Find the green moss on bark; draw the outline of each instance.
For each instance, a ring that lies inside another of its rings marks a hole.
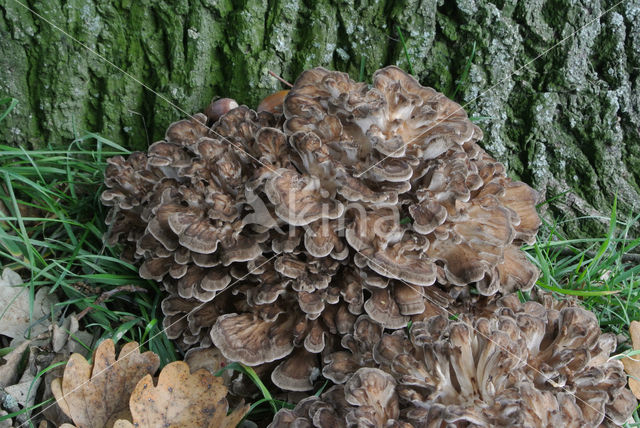
[[[485,130],[484,148],[507,165],[513,176],[527,181],[548,197],[562,195],[550,205],[555,212],[569,218],[586,215],[607,217],[615,192],[622,212],[640,212],[640,0],[627,1],[590,25],[585,25],[613,5],[611,0],[577,3],[564,0],[498,1],[478,0],[434,1],[408,0],[181,0],[174,2],[151,0],[100,2],[93,0],[30,2],[36,11],[154,90],[150,92],[10,0],[0,5],[0,96],[13,96],[21,102],[0,127],[0,140],[5,143],[37,147],[67,145],[72,138],[91,130],[126,146],[141,149],[161,137],[169,123],[191,113],[202,110],[213,96],[229,96],[254,107],[261,98],[282,86],[268,74],[269,69],[292,81],[304,69],[319,65],[345,71],[357,78],[364,60],[366,78],[381,65],[396,64],[408,70],[407,60],[398,39],[398,27],[402,30],[414,71],[422,82],[452,95],[457,87],[456,97]],[[564,227],[573,234],[596,234],[604,229],[602,221],[569,222]],[[460,82],[474,42],[477,48],[467,79]],[[556,48],[552,46],[578,29],[579,33]],[[153,92],[168,98],[175,108]]]

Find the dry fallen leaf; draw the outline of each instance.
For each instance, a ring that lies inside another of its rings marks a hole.
[[[28,341],[22,343],[12,350],[11,352],[0,359],[0,387],[4,388],[15,383],[19,379],[18,367],[30,342]]]
[[[640,376],[640,354],[637,354],[630,357],[623,358],[622,360],[626,372],[629,376],[629,386],[636,398],[640,399]],[[633,350],[640,350],[640,322],[636,321],[632,321],[629,328]]]
[[[131,392],[138,381],[145,375],[155,373],[159,366],[159,357],[151,351],[140,354],[137,342],[126,343],[121,349],[117,363],[115,359],[115,347],[113,341],[109,339],[99,345],[94,354],[93,368],[82,355],[72,354],[65,368],[63,378],[54,380],[51,385],[53,393],[59,406],[73,421],[78,428],[100,428],[112,426],[114,421],[128,415],[128,405]]]
[[[6,286],[11,287],[21,285],[23,282],[19,274],[8,268],[5,268],[2,272],[0,279],[0,286]]]
[[[249,409],[248,405],[242,406],[236,409],[227,416],[228,404],[226,397],[227,389],[223,384],[222,378],[213,375],[205,369],[200,369],[191,374],[188,365],[183,362],[175,362],[166,366],[161,372],[158,379],[157,386],[154,386],[152,378],[148,375],[139,381],[131,396],[130,403],[130,408],[134,423],[120,419],[115,423],[114,428],[154,428],[158,427],[173,428],[231,428],[236,426],[242,419]]]
[[[35,394],[41,382],[41,378],[37,378],[32,374],[30,370],[25,370],[17,383],[6,387],[5,392],[11,395],[22,408],[26,408],[32,406],[35,401]],[[32,366],[34,365],[33,353],[30,357],[29,365]]]
[[[28,420],[30,412],[27,408],[34,403],[36,392],[40,383],[40,379],[34,377],[35,370],[35,355],[33,351],[33,345],[34,341],[29,340],[21,343],[14,348],[9,354],[0,359],[0,403],[3,409],[11,413],[20,413],[12,418],[7,419],[9,426],[25,424]],[[4,426],[4,422],[0,422],[0,427]]]
[[[84,356],[87,356],[87,348],[91,346],[93,336],[88,332],[79,329],[79,322],[74,312],[64,319],[61,325],[54,323],[51,329],[51,347],[53,352],[56,353],[69,355],[73,353],[78,353]]]
[[[29,288],[25,286],[21,286],[23,282],[20,276],[12,270],[5,268],[0,279],[0,334],[8,336],[12,338],[23,338],[27,329],[31,326],[30,336],[34,337],[48,329],[48,323],[39,324],[34,322],[49,316],[51,305],[55,303],[54,297],[48,294],[49,288],[45,287],[38,288],[34,297],[32,318],[30,315],[30,307]]]
[[[39,354],[38,359],[43,367],[50,367],[56,365],[54,369],[47,371],[44,377],[44,388],[42,398],[47,399],[53,397],[51,387],[51,383],[57,378],[61,378],[64,373],[64,366],[57,366],[58,363],[68,361],[71,354],[78,353],[86,357],[91,354],[87,349],[91,347],[93,342],[93,336],[87,332],[79,329],[79,325],[75,314],[71,314],[63,320],[61,325],[54,323],[51,327],[50,341],[44,346],[38,347]],[[50,422],[54,426],[59,426],[66,422],[72,422],[58,406],[47,406],[42,412],[43,417]]]
[[[49,325],[49,331],[41,334],[27,341],[15,338],[11,342],[12,351],[0,359],[0,401],[10,400],[13,406],[10,413],[21,411],[19,415],[12,419],[16,426],[27,422],[31,413],[28,409],[37,400],[41,402],[52,397],[51,383],[54,379],[62,377],[65,368],[57,363],[69,361],[69,357],[74,351],[87,356],[87,350],[80,343],[90,345],[92,341],[92,335],[79,329],[78,321],[73,314],[64,319],[60,326],[56,323]],[[39,413],[55,427],[71,421],[58,406],[47,406]],[[44,373],[44,376],[35,376],[39,373]],[[43,382],[45,387],[40,387]],[[8,408],[3,404],[6,411]]]

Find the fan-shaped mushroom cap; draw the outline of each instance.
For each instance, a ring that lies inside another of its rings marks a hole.
[[[273,420],[268,426],[268,428],[297,428],[326,427],[347,428],[344,418],[345,411],[350,407],[344,398],[344,388],[342,384],[331,388],[320,397],[315,396],[311,396],[300,401],[294,409],[282,409],[275,415]]]
[[[347,424],[375,427],[380,426],[389,426],[389,422],[398,418],[400,413],[395,387],[396,383],[392,376],[380,370],[373,368],[362,368],[355,373],[345,385],[345,400],[350,404],[357,407],[346,415]]]
[[[293,349],[292,335],[293,317],[280,316],[270,320],[256,319],[249,314],[238,314],[232,313],[219,316],[211,331],[211,335],[213,342],[222,352],[225,357],[233,361],[240,361],[249,365],[255,365],[278,360],[290,354]]]
[[[206,125],[207,117],[201,113],[197,113],[189,119],[180,120],[171,124],[167,130],[165,136],[165,140],[170,143],[184,146],[188,146],[196,143],[200,138],[205,136],[208,134],[209,130]]]
[[[332,219],[340,217],[344,210],[343,205],[338,201],[329,197],[322,189],[319,180],[307,176],[303,176],[290,169],[281,169],[274,172],[276,175],[265,185],[265,192],[271,202],[276,207],[275,211],[277,215],[290,225],[297,226],[303,226],[323,218]]]
[[[353,324],[353,330],[343,336],[341,342],[342,346],[351,352],[340,351],[329,354],[324,357],[322,373],[327,378],[336,383],[344,383],[358,368],[373,366],[375,363],[373,355],[374,345],[382,339],[383,331],[383,327],[365,315],[361,315]]]
[[[210,331],[215,321],[219,315],[225,313],[225,308],[228,303],[229,294],[228,292],[214,300],[204,303],[195,298],[184,298],[174,293],[172,293],[162,301],[161,307],[165,317],[163,321],[163,327],[168,338],[173,339],[179,339],[178,344],[181,349],[186,349],[194,345],[200,344],[203,347],[211,346]]]
[[[497,270],[503,262],[505,249],[520,241],[529,241],[540,223],[535,212],[536,194],[528,186],[510,182],[501,166],[474,144],[482,135],[481,131],[467,119],[466,114],[458,105],[429,88],[423,88],[413,78],[397,68],[389,67],[375,73],[373,88],[352,81],[344,74],[316,68],[300,77],[285,100],[285,131],[291,135],[302,164],[298,168],[319,179],[324,189],[348,200],[368,204],[372,207],[406,204],[417,236],[429,236],[420,251],[408,252],[403,244],[398,252],[400,237],[373,233],[366,224],[371,214],[356,219],[347,229],[346,238],[350,245],[365,254],[369,268],[383,275],[421,285],[431,285],[436,279],[436,262],[443,262],[446,281],[454,285],[476,285],[483,294],[490,295],[501,289],[503,280],[510,283],[509,287],[532,284],[536,269],[526,265],[527,277],[514,281],[507,277],[510,271],[503,266],[501,278]],[[393,189],[395,180],[408,182],[409,186]],[[373,198],[373,194],[386,195],[383,199]]]
[[[290,391],[308,391],[313,389],[313,383],[320,376],[320,371],[318,357],[302,348],[298,348],[291,357],[284,361],[275,368],[271,374],[271,378],[274,384],[282,389]]]

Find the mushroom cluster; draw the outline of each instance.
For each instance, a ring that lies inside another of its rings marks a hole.
[[[332,426],[341,427],[354,426],[352,415],[367,412],[369,419],[391,421],[388,425],[380,423],[365,423],[357,426],[424,427],[456,426],[573,427],[597,427],[602,425],[622,425],[637,406],[636,400],[627,386],[622,363],[609,357],[617,342],[612,334],[601,334],[595,314],[576,306],[556,303],[549,299],[521,303],[515,294],[510,294],[493,303],[494,311],[484,316],[465,314],[452,321],[441,314],[413,325],[409,333],[405,329],[388,333],[366,315],[359,316],[351,333],[343,336],[342,345],[347,350],[333,353],[325,359],[324,376],[338,385],[323,395],[301,401],[294,410],[281,410],[271,427],[309,426],[317,427]],[[362,393],[352,385],[366,385],[368,393]]]
[[[535,209],[538,194],[525,184],[508,179],[503,167],[477,145],[483,133],[457,104],[393,66],[375,72],[372,86],[352,81],[346,74],[317,68],[303,73],[285,98],[281,92],[265,101],[257,112],[227,99],[215,101],[205,112],[170,125],[165,137],[143,153],[109,159],[102,202],[109,206],[107,243],[123,245],[123,257],[140,264],[140,276],[161,282],[167,293],[162,303],[165,331],[182,349],[216,347],[226,359],[256,367],[258,373],[270,373],[273,384],[287,391],[309,391],[320,374],[337,384],[321,396],[304,399],[295,409],[280,411],[271,426],[512,426],[597,426],[604,422],[623,423],[636,405],[618,360],[608,360],[616,339],[600,332],[594,314],[571,304],[560,304],[541,293],[535,302],[520,303],[513,290],[530,291],[539,274],[518,247],[534,241],[540,222]]]
[[[377,361],[372,343],[362,343],[361,334],[408,346],[400,337],[411,322],[414,334],[446,309],[482,299],[493,303],[501,294],[532,289],[539,273],[518,248],[534,241],[540,222],[535,209],[538,194],[524,183],[509,180],[503,167],[477,144],[483,134],[459,105],[393,66],[375,72],[372,85],[354,82],[346,74],[318,68],[303,72],[289,93],[272,97],[256,111],[226,99],[215,101],[205,112],[171,124],[164,139],[151,145],[147,152],[109,159],[102,202],[109,206],[107,243],[123,245],[123,257],[140,264],[140,276],[162,283],[167,294],[162,303],[166,333],[183,349],[214,346],[229,360],[271,371],[272,382],[287,391],[308,391],[321,373],[341,385],[363,366],[391,372],[396,363]],[[427,399],[431,386],[409,389],[400,378],[390,383],[401,399]],[[475,326],[502,337],[499,328],[512,325],[494,317]],[[341,391],[351,405],[358,401],[360,415],[366,405]],[[444,338],[419,336],[426,346]],[[517,347],[526,343],[512,338]],[[341,343],[350,353],[340,351]]]

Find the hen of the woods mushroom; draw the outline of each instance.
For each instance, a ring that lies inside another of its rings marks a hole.
[[[334,355],[362,319],[390,333],[426,321],[448,307],[470,305],[472,294],[491,296],[533,288],[538,272],[518,247],[534,241],[540,222],[535,209],[538,194],[524,183],[509,180],[503,167],[477,144],[483,134],[459,105],[393,66],[375,72],[372,85],[352,81],[346,74],[318,68],[303,72],[280,106],[269,99],[270,108],[254,111],[225,98],[202,113],[170,125],[163,140],[150,145],[148,152],[109,159],[102,202],[113,207],[108,217],[108,244],[123,243],[123,256],[140,264],[140,276],[161,282],[168,293],[162,304],[166,333],[183,348],[217,346],[226,358],[269,370],[274,384],[288,391],[310,391],[326,360],[335,367]],[[489,333],[514,339],[507,345],[519,356],[528,347],[526,340],[515,340],[517,322],[497,319],[476,325]],[[430,387],[420,378],[418,387],[401,389],[402,400],[428,400]],[[537,400],[551,400],[549,391],[536,396],[540,377],[517,385]],[[476,387],[459,378],[447,387],[458,391]],[[438,408],[435,403],[412,411],[412,419]],[[493,390],[506,379],[490,381],[491,395],[514,392]],[[483,341],[465,329],[471,348]],[[539,361],[545,371],[556,362]],[[593,382],[607,382],[604,376],[588,378]],[[397,382],[385,375],[375,382]],[[541,353],[544,358],[563,358]]]

